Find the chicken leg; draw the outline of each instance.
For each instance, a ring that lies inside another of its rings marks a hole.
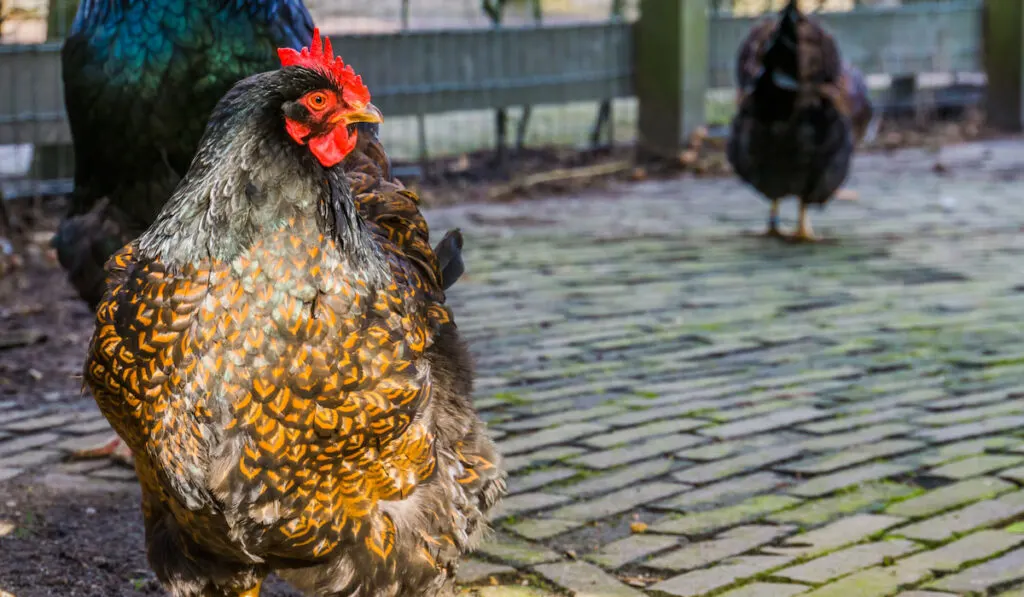
[[[104,458],[110,458],[112,461],[134,467],[134,461],[133,456],[130,450],[120,437],[115,434],[109,442],[100,447],[87,449],[76,451],[71,454],[72,459],[80,460]]]
[[[255,586],[238,594],[238,597],[259,597],[261,589],[262,581],[258,581]]]
[[[808,206],[805,202],[801,201],[799,208],[799,212],[798,227],[791,239],[798,242],[815,242],[819,240],[814,234],[807,210]]]
[[[779,230],[779,217],[780,199],[772,199],[771,204],[768,222],[768,227],[763,236],[777,238],[783,236]]]

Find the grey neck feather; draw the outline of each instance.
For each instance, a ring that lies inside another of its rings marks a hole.
[[[165,264],[174,267],[210,259],[228,261],[249,247],[260,235],[283,228],[290,219],[298,226],[317,226],[320,232],[333,237],[343,257],[370,282],[385,284],[390,280],[390,268],[376,241],[357,211],[342,166],[324,170],[314,159],[307,148],[295,144],[282,133],[269,135],[259,130],[258,119],[251,113],[233,115],[206,135],[188,172],[154,223],[139,239],[143,254],[160,258]]]

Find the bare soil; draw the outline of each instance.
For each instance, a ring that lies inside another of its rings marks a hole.
[[[115,482],[111,484],[82,486],[80,477],[49,475],[0,486],[0,582],[0,596],[5,591],[19,597],[114,597],[164,594],[146,563],[138,489],[132,484]],[[261,597],[295,597],[300,595],[278,579],[274,579],[263,588]]]
[[[48,403],[72,403],[86,399],[81,392],[81,366],[93,324],[92,315],[67,281],[48,242],[56,227],[57,217],[62,211],[61,202],[54,201],[41,205],[27,205],[21,202],[10,202],[8,209],[20,230],[12,236],[14,251],[12,255],[0,255],[0,279],[0,404],[15,400],[18,407],[36,407]]]

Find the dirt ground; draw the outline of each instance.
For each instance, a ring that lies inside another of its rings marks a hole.
[[[75,486],[69,486],[60,475],[51,474],[15,484],[0,485],[0,536],[0,554],[0,595],[4,589],[18,597],[69,597],[165,595],[146,563],[138,491],[132,484],[116,483],[82,488],[80,477],[74,478]],[[261,597],[295,597],[300,595],[278,579],[264,587]]]
[[[24,406],[27,401],[50,401],[73,402],[86,399],[81,395],[81,362],[93,325],[92,316],[63,276],[52,255],[36,245],[18,255],[26,261],[21,268],[0,277],[0,401],[13,400]]]
[[[21,484],[0,486],[0,528],[8,532],[0,541],[0,549],[5,554],[0,565],[0,587],[20,597],[58,595],[156,595],[161,593],[146,565],[143,547],[143,533],[137,491],[99,492],[66,492],[40,484]]]

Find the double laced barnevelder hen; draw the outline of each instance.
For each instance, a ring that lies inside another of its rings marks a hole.
[[[369,597],[433,596],[452,590],[458,558],[477,543],[506,485],[499,457],[471,403],[471,362],[445,301],[440,264],[430,246],[416,196],[396,183],[378,186],[375,202],[357,210],[345,167],[361,136],[356,124],[381,121],[364,84],[315,32],[310,50],[280,50],[282,68],[237,82],[215,108],[192,165],[152,227],[113,256],[85,368],[86,382],[105,416],[133,451],[142,492],[148,558],[159,580],[176,597],[208,595],[257,596],[264,576],[275,572],[308,594]]]
[[[790,0],[777,17],[760,23],[753,28],[741,46],[737,63],[739,102],[737,113],[733,120],[727,150],[728,160],[739,177],[772,201],[767,236],[781,236],[778,227],[779,201],[794,194],[799,200],[799,223],[792,240],[815,241],[807,210],[810,205],[822,207],[831,200],[848,175],[855,142],[871,132],[873,111],[861,73],[851,66],[844,66],[836,41],[822,26],[801,13],[795,0]]]

